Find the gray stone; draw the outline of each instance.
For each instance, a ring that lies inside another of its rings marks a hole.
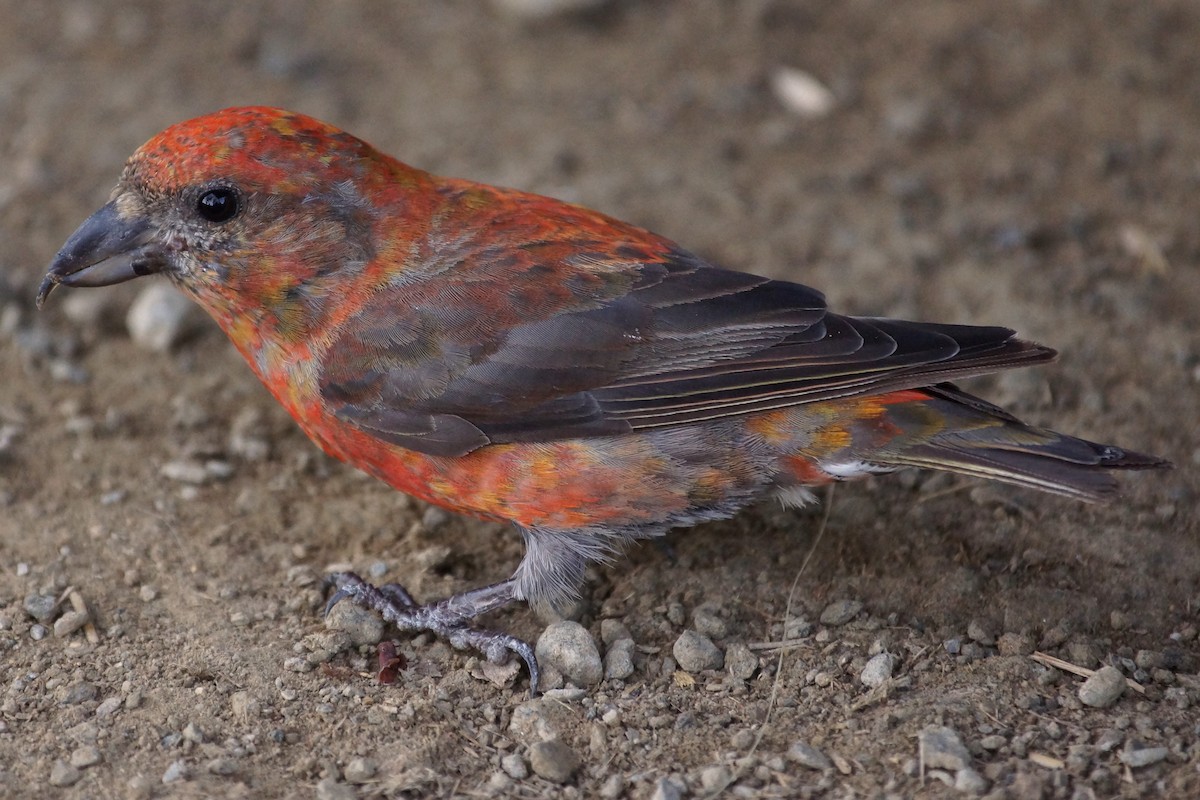
[[[71,753],[70,760],[70,765],[80,769],[96,764],[102,759],[99,751],[95,746],[89,745],[84,745],[77,748]]]
[[[52,619],[57,607],[57,600],[53,595],[31,594],[24,597],[23,608],[28,615],[40,623],[49,623]]]
[[[751,679],[758,670],[760,665],[758,656],[749,649],[744,643],[736,642],[727,646],[725,653],[725,668],[730,675],[745,680]]]
[[[841,600],[828,604],[822,612],[819,619],[822,624],[834,627],[843,625],[851,621],[863,609],[863,604],[856,600]]]
[[[580,687],[592,686],[600,681],[604,674],[601,658],[595,642],[586,628],[574,621],[564,620],[548,625],[537,641],[536,654],[539,661],[547,663],[555,668],[569,681]]]
[[[983,795],[987,790],[989,785],[987,780],[978,772],[968,767],[958,770],[955,776],[954,787],[958,791],[974,795]]]
[[[350,601],[340,601],[325,616],[325,625],[327,629],[345,632],[356,646],[377,644],[382,640],[385,630],[384,622],[378,615]]]
[[[833,768],[832,761],[822,751],[802,740],[798,740],[792,744],[787,752],[788,759],[806,768],[816,770],[824,770]]]
[[[56,759],[51,766],[48,782],[53,786],[58,787],[67,787],[73,785],[81,779],[82,775],[81,770],[61,759]]]
[[[665,777],[659,779],[655,784],[654,789],[650,797],[651,800],[681,800],[683,794],[681,788],[671,780]]]
[[[1141,748],[1137,749],[1129,748],[1124,749],[1119,755],[1121,762],[1132,768],[1139,768],[1148,766],[1164,760],[1168,757],[1169,751],[1167,747],[1158,746],[1158,747]]]
[[[1116,667],[1109,665],[1101,668],[1083,682],[1078,691],[1078,697],[1083,704],[1096,708],[1107,708],[1115,704],[1124,691],[1126,684],[1124,675]]]
[[[554,739],[547,741],[537,742],[530,747],[528,753],[530,765],[534,773],[547,780],[557,783],[564,783],[570,779],[580,766],[579,758],[572,749],[560,740]]]
[[[343,770],[343,776],[346,782],[352,784],[363,784],[374,778],[378,770],[378,763],[373,759],[362,757],[350,759]]]
[[[516,780],[522,780],[528,777],[529,771],[528,767],[523,757],[518,753],[509,753],[501,758],[501,769],[510,777]]]
[[[127,313],[126,326],[133,341],[140,347],[155,352],[168,352],[199,324],[200,313],[197,307],[167,282],[155,282],[142,289]]]
[[[896,663],[896,657],[890,653],[882,652],[872,657],[866,664],[860,674],[860,679],[863,684],[871,688],[875,688],[881,685],[891,677]]]
[[[697,631],[689,629],[682,632],[672,647],[672,653],[680,668],[689,673],[694,673],[706,670],[714,670],[721,669],[724,665],[724,656],[720,649],[707,637]]]
[[[971,756],[958,733],[949,727],[940,726],[923,729],[918,736],[920,757],[926,769],[945,769],[953,772],[970,767]]]
[[[609,646],[604,658],[604,678],[609,679],[615,679],[622,680],[630,676],[634,671],[633,655],[635,650],[635,643],[630,639],[618,639]]]

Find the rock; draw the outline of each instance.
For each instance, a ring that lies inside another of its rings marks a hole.
[[[509,753],[501,758],[501,769],[510,777],[516,780],[522,780],[528,777],[529,771],[528,767],[523,757],[518,753]]]
[[[664,777],[659,779],[655,784],[654,789],[650,797],[651,800],[681,800],[683,795],[681,788],[669,779]]]
[[[788,759],[806,768],[816,770],[824,770],[833,768],[832,761],[822,751],[802,740],[798,740],[791,745],[786,753]]]
[[[794,68],[782,67],[775,70],[771,77],[771,87],[777,99],[786,110],[801,117],[812,118],[824,117],[831,112],[835,104],[835,98],[831,91],[809,73]]]
[[[26,596],[23,602],[23,608],[26,613],[35,620],[41,623],[49,623],[52,619],[57,607],[57,600],[53,595],[31,594]]]
[[[967,631],[967,636],[972,640],[984,646],[993,646],[997,640],[992,626],[982,619],[976,618],[968,622]]]
[[[841,600],[828,604],[821,613],[819,620],[822,624],[833,627],[844,625],[852,620],[863,609],[863,604],[856,600]]]
[[[601,639],[606,647],[610,646],[615,642],[623,639],[632,640],[632,636],[629,630],[625,624],[619,620],[609,618],[601,621]]]
[[[161,783],[168,784],[179,782],[187,779],[187,764],[182,760],[174,760],[167,768],[164,772],[161,778]]]
[[[1028,655],[1034,652],[1036,644],[1031,635],[1022,633],[1006,632],[998,637],[996,644],[998,650],[1001,655],[1009,656],[1013,655],[1022,656]]]
[[[356,646],[377,644],[382,640],[385,630],[384,622],[378,615],[352,602],[341,601],[334,605],[325,616],[324,622],[327,629],[345,632]]]
[[[142,289],[127,313],[126,326],[133,341],[141,347],[154,352],[166,352],[176,345],[197,325],[200,318],[199,310],[194,304],[166,282],[155,282]]]
[[[863,684],[871,688],[875,688],[881,685],[891,677],[895,666],[896,660],[895,656],[890,653],[882,652],[869,659],[860,674],[860,679]]]
[[[701,787],[705,796],[714,796],[728,787],[732,780],[732,774],[728,767],[721,765],[715,765],[704,768],[699,775]]]
[[[81,779],[82,775],[81,770],[61,759],[56,759],[51,766],[48,782],[53,786],[58,787],[67,787],[73,785]]]
[[[1167,747],[1158,746],[1146,748],[1126,748],[1118,755],[1121,762],[1132,768],[1139,768],[1151,765],[1164,760],[1168,757],[1169,751]]]
[[[604,657],[604,678],[622,680],[630,676],[634,671],[633,655],[635,650],[635,643],[630,639],[619,639],[612,643]]]
[[[530,743],[537,741],[557,738],[566,732],[574,730],[578,725],[576,710],[561,702],[553,701],[546,697],[524,701],[513,709],[507,729],[513,737],[520,741]]]
[[[727,632],[727,624],[719,615],[715,607],[707,605],[702,605],[693,612],[693,625],[696,631],[710,638],[723,638]]]
[[[342,772],[345,782],[352,784],[363,784],[374,778],[378,770],[378,762],[369,758],[360,757],[349,760]]]
[[[577,622],[565,620],[549,624],[539,638],[536,645],[536,654],[539,661],[548,663],[556,669],[568,680],[580,687],[592,686],[603,678],[603,666],[598,649],[589,632]]]
[[[954,787],[958,791],[974,795],[983,795],[987,790],[989,785],[987,780],[978,772],[968,767],[958,770],[955,776]]]
[[[316,795],[319,800],[355,800],[357,796],[355,789],[347,784],[340,782],[336,778],[329,776],[319,781],[316,787]]]
[[[89,745],[84,745],[77,748],[71,753],[70,760],[70,765],[80,769],[96,764],[102,759],[99,751],[95,746]]]
[[[732,676],[745,680],[751,679],[758,670],[760,665],[758,656],[749,649],[744,643],[736,642],[727,647],[725,653],[725,669]]]
[[[697,631],[689,629],[682,632],[673,645],[672,653],[680,668],[689,673],[721,669],[724,664],[724,656],[720,649],[707,637]]]
[[[1115,704],[1124,691],[1126,684],[1124,675],[1116,667],[1109,665],[1101,668],[1088,678],[1084,682],[1079,688],[1078,697],[1083,704],[1096,708],[1107,708]]]
[[[918,736],[918,740],[920,757],[926,769],[944,769],[954,772],[968,767],[971,762],[971,756],[958,733],[949,727],[940,726],[923,729]]]
[[[553,740],[538,742],[529,747],[528,757],[533,772],[544,779],[557,783],[566,783],[580,766],[580,760],[571,748],[558,739]]]

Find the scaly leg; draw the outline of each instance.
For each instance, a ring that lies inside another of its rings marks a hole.
[[[347,598],[361,606],[375,611],[399,630],[410,632],[429,631],[448,640],[455,649],[474,649],[482,652],[490,663],[502,664],[512,652],[524,660],[530,675],[530,694],[536,696],[540,674],[534,650],[527,642],[499,631],[473,627],[469,623],[477,616],[502,607],[515,600],[515,580],[511,579],[455,595],[427,605],[419,605],[403,587],[394,583],[378,587],[366,582],[354,573],[337,573],[329,577],[337,589],[326,605],[326,612],[342,599]]]

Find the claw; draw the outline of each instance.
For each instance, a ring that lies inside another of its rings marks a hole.
[[[456,648],[478,650],[492,663],[503,663],[512,653],[520,657],[527,667],[530,678],[530,696],[537,697],[540,672],[534,650],[527,642],[504,632],[472,627],[471,622],[475,617],[508,604],[514,600],[514,582],[510,580],[462,593],[429,605],[419,605],[402,585],[391,583],[378,588],[353,573],[339,573],[329,576],[329,581],[337,588],[326,605],[325,614],[340,600],[348,598],[359,605],[374,611],[400,630],[412,632],[429,631],[445,638]]]

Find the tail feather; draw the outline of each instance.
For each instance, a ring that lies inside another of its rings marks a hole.
[[[1093,442],[1025,424],[1005,410],[973,396],[948,383],[926,388],[929,398],[910,404],[898,404],[890,407],[891,420],[903,429],[920,431],[932,419],[940,420],[940,432],[898,440],[878,460],[879,464],[928,468],[995,480],[1092,502],[1110,500],[1119,487],[1111,471],[1171,468],[1168,460],[1106,444]]]
[[[889,464],[949,471],[975,477],[990,479],[1092,502],[1101,502],[1111,499],[1118,489],[1118,483],[1109,471],[1116,469],[1155,469],[1171,467],[1170,462],[1160,458],[1057,434],[1052,434],[1062,446],[1044,445],[1024,448],[1011,442],[997,441],[990,445],[959,446],[949,443],[931,443],[910,448],[888,460]],[[1087,448],[1093,455],[1088,460],[1081,457],[1081,448]]]

